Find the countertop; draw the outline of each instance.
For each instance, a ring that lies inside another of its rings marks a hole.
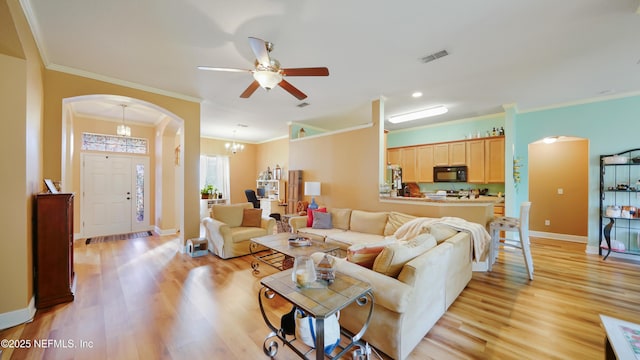
[[[440,203],[450,203],[452,204],[467,203],[471,204],[476,203],[488,203],[495,204],[504,203],[504,197],[490,196],[480,196],[477,198],[466,198],[448,197],[443,200],[436,200],[430,199],[426,197],[401,197],[385,196],[381,195],[380,198],[382,200],[389,200],[406,201],[417,202]]]

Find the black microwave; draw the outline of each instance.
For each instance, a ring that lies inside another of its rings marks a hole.
[[[433,174],[434,182],[467,182],[467,166],[453,166],[447,167],[445,166],[433,167]]]

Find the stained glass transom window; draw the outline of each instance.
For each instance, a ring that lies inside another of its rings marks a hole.
[[[82,143],[81,150],[127,153],[140,154],[147,154],[148,150],[148,143],[147,139],[141,138],[116,136],[114,135],[108,135],[88,133],[82,133]]]

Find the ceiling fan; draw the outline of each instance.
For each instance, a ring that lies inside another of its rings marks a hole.
[[[249,37],[250,46],[256,57],[253,70],[246,69],[198,66],[198,69],[216,71],[239,72],[248,72],[252,73],[254,80],[239,97],[243,98],[247,98],[251,96],[259,86],[267,90],[271,89],[278,85],[298,99],[303,100],[308,96],[285,80],[284,77],[289,76],[329,76],[329,69],[325,67],[295,68],[281,68],[279,61],[269,56],[274,44],[254,37]]]

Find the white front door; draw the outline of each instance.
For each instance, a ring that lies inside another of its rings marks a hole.
[[[90,237],[115,234],[121,234],[148,229],[149,222],[148,217],[147,201],[149,192],[148,177],[149,158],[145,157],[137,157],[121,155],[82,154],[81,166],[82,170],[81,188],[82,194],[81,214],[83,234],[84,237]]]

